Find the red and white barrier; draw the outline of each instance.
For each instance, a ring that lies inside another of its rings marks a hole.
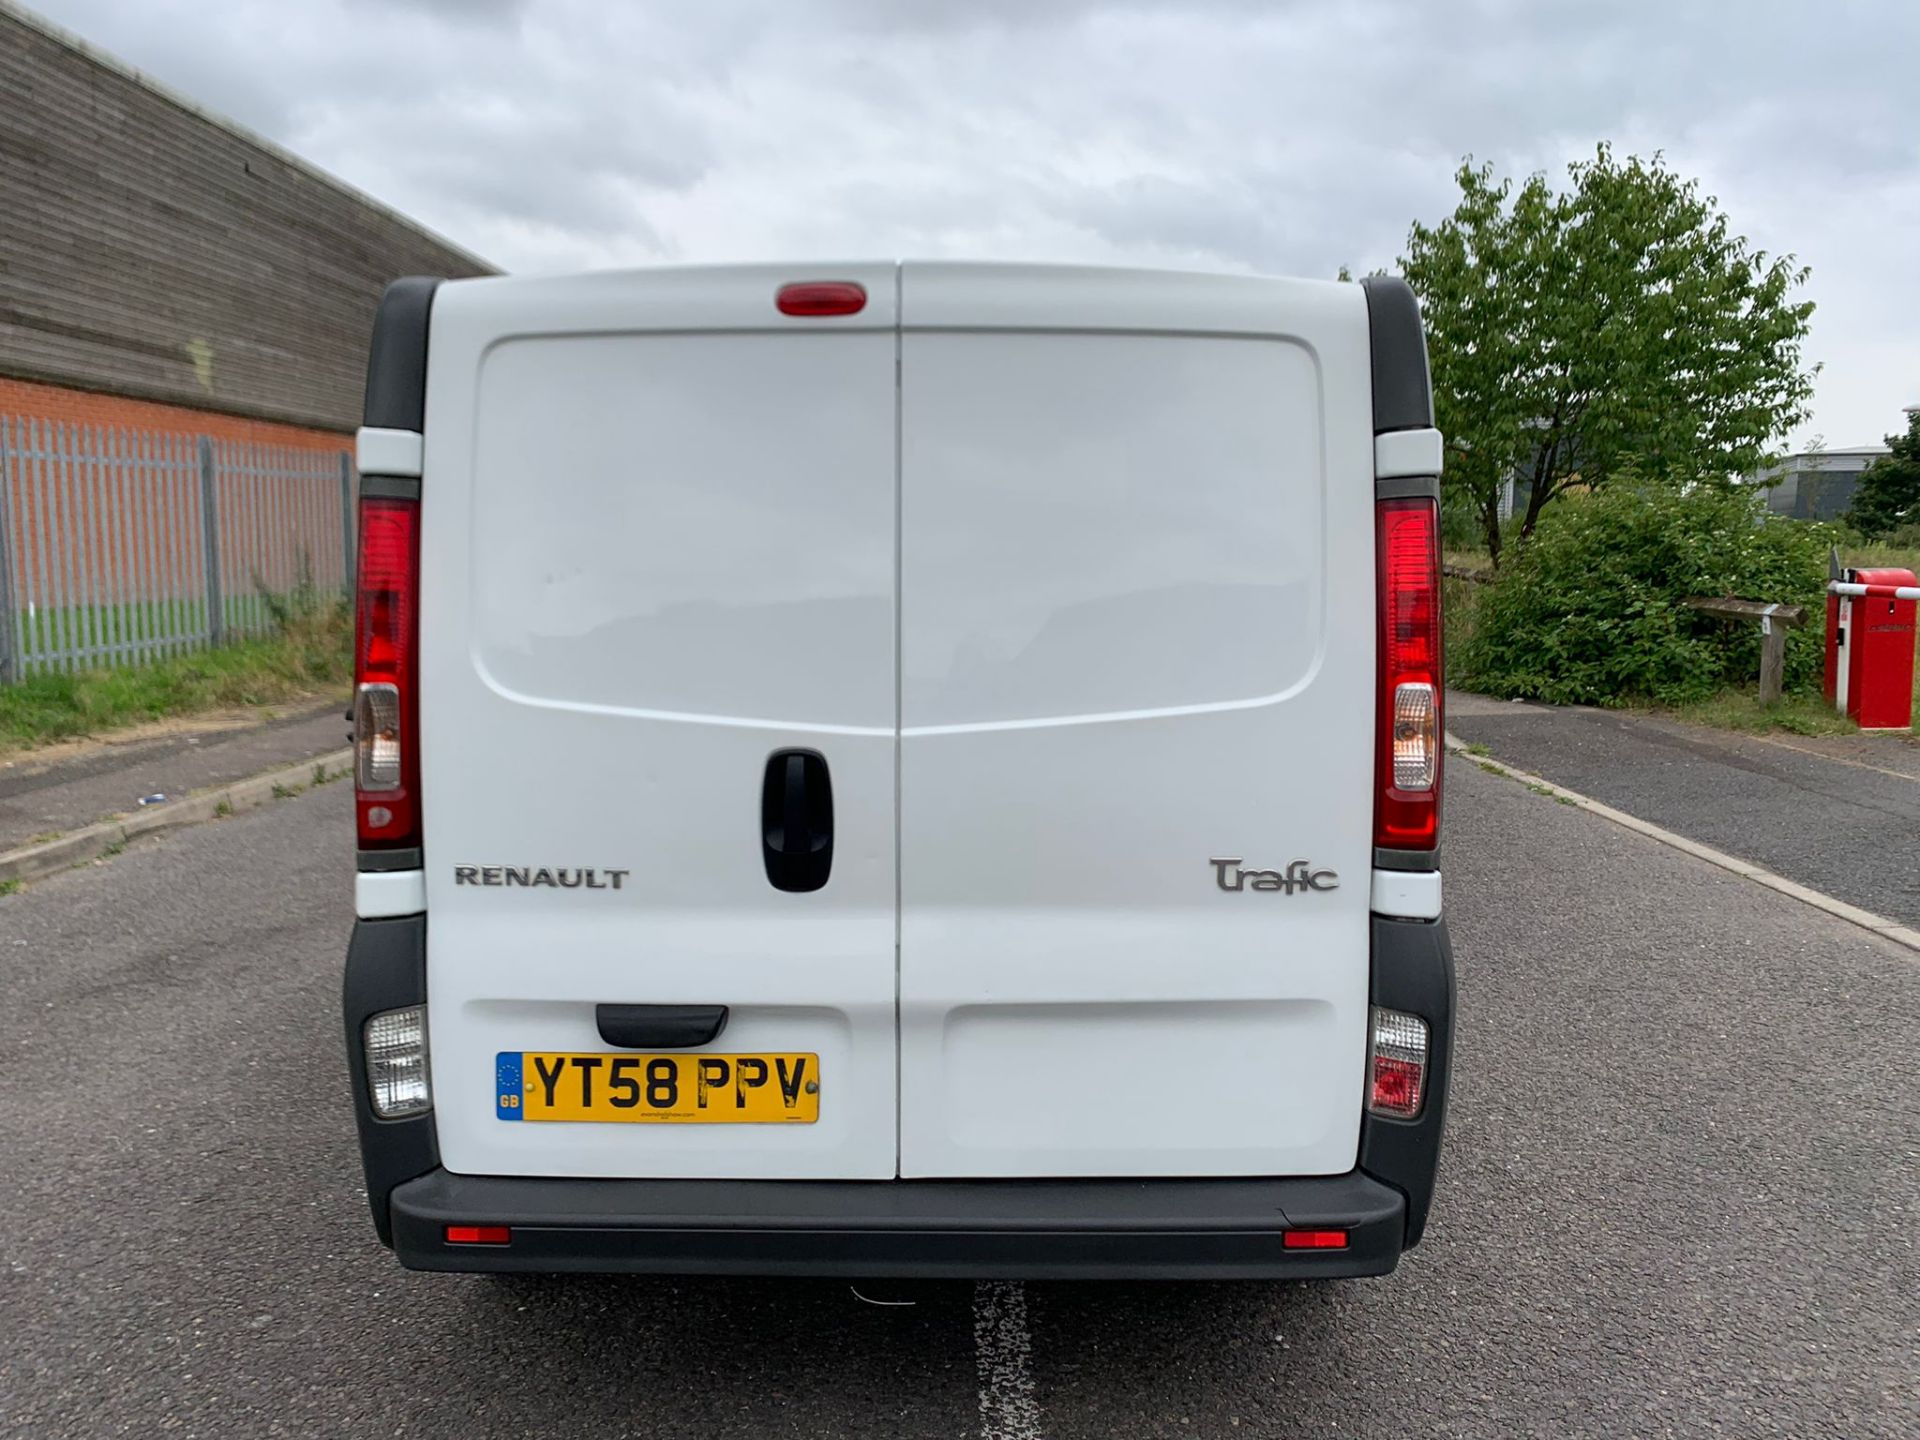
[[[1827,585],[1828,633],[1823,689],[1839,711],[1853,718],[1863,730],[1909,731],[1912,721],[1916,618],[1920,579],[1910,570],[1894,568],[1841,570],[1835,556]]]
[[[1828,594],[1855,597],[1872,597],[1920,601],[1920,585],[1906,586],[1855,583],[1832,581],[1826,587]]]

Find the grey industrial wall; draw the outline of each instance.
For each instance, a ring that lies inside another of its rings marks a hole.
[[[487,272],[483,263],[280,153],[183,103],[0,2],[0,374],[339,431],[357,426],[368,337],[378,296],[387,280],[409,272],[461,276]]]

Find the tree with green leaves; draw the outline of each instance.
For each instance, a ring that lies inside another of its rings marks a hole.
[[[1460,204],[1437,225],[1413,224],[1401,270],[1422,301],[1432,365],[1436,418],[1449,443],[1443,482],[1448,500],[1475,515],[1496,565],[1501,555],[1503,494],[1511,480],[1524,501],[1519,533],[1530,536],[1543,507],[1572,488],[1598,489],[1626,469],[1650,481],[1725,481],[1759,466],[1772,442],[1805,417],[1814,375],[1800,355],[1813,305],[1794,296],[1809,274],[1789,256],[1770,257],[1733,232],[1716,199],[1668,169],[1661,156],[1617,160],[1603,143],[1592,158],[1569,166],[1569,187],[1556,193],[1539,173],[1519,185],[1469,161],[1459,169]]]
[[[1882,536],[1906,526],[1920,526],[1920,405],[1910,409],[1907,433],[1885,436],[1891,454],[1872,461],[1861,474],[1847,517],[1850,523],[1870,538]]]

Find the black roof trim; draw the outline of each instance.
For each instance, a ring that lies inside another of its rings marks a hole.
[[[423,432],[429,319],[434,292],[443,280],[437,277],[411,276],[394,280],[384,291],[375,320],[370,349],[363,421],[367,427]]]
[[[1417,298],[1401,277],[1377,275],[1360,280],[1369,308],[1374,427],[1376,434],[1404,430],[1431,428],[1434,423],[1426,346]]]

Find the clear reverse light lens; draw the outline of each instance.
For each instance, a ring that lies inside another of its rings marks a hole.
[[[385,682],[368,682],[357,686],[355,710],[356,785],[363,791],[393,790],[399,786],[401,777],[400,699],[397,685]]]
[[[431,1108],[425,1006],[415,1006],[374,1015],[364,1026],[364,1045],[372,1107],[379,1118],[390,1119],[423,1113]]]
[[[1439,755],[1436,694],[1434,685],[1422,682],[1408,682],[1397,685],[1394,690],[1392,743],[1394,788],[1406,791],[1432,790],[1436,780]]]
[[[1418,1016],[1380,1007],[1371,1008],[1370,1089],[1368,1108],[1373,1112],[1403,1119],[1417,1116],[1424,1102],[1424,1083],[1429,1047],[1429,1031],[1426,1022]]]

